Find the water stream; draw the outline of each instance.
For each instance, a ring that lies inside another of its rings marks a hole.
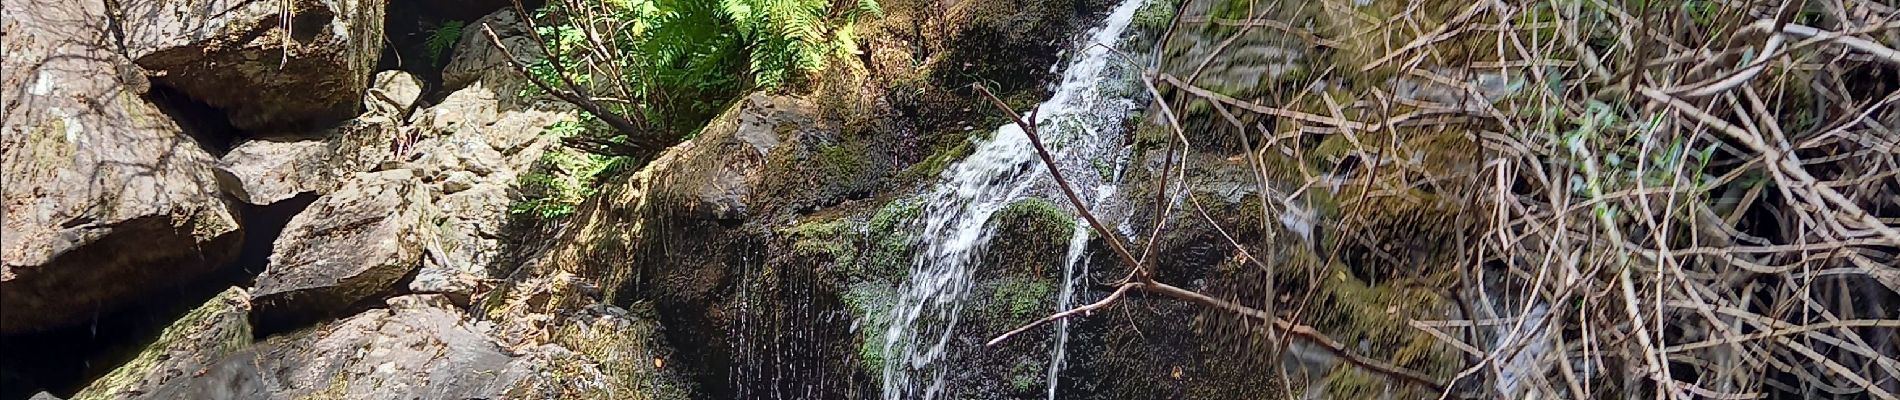
[[[991,215],[1012,202],[1030,196],[1044,196],[1059,204],[1068,203],[1047,189],[1051,180],[1022,129],[1012,124],[999,127],[991,138],[978,144],[973,154],[946,169],[938,184],[924,196],[922,246],[911,267],[910,278],[898,290],[883,344],[888,359],[882,372],[884,399],[932,399],[944,397],[946,372],[956,367],[945,362],[954,352],[983,350],[980,346],[957,341],[956,330],[974,283],[972,277],[992,230],[987,225]],[[1098,203],[1114,198],[1114,180],[1128,156],[1123,141],[1126,120],[1139,111],[1137,69],[1111,51],[1122,39],[1132,19],[1145,0],[1122,0],[1073,52],[1052,97],[1038,107],[1037,124],[1040,136],[1079,195]],[[1082,260],[1088,233],[1079,221],[1073,235],[1055,308],[1068,308],[1072,302],[1074,286],[1087,269]],[[1052,397],[1065,352],[1067,324],[1057,324],[1047,384]]]

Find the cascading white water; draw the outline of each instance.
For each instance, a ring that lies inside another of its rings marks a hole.
[[[925,196],[921,253],[913,261],[909,280],[899,287],[884,340],[883,398],[888,399],[937,399],[944,391],[945,361],[952,351],[956,328],[973,283],[972,274],[981,249],[991,234],[986,224],[994,212],[1032,192],[1038,182],[1047,182],[1047,174],[1023,130],[1012,124],[1001,127],[967,158],[947,168],[938,185]],[[1122,142],[1123,124],[1139,107],[1133,99],[1135,68],[1119,60],[1112,50],[1145,0],[1124,0],[1111,11],[1102,26],[1093,30],[1071,59],[1052,97],[1038,107],[1037,123],[1039,134],[1072,185],[1081,193],[1094,195],[1094,201],[1113,197],[1112,178],[1096,171],[1095,165],[1106,162],[1119,167],[1127,155]],[[1079,228],[1072,239],[1057,306],[1068,307],[1087,231]],[[1066,342],[1066,323],[1058,325],[1048,384],[1052,397]]]

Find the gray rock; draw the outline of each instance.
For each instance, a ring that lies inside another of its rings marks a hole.
[[[473,173],[466,171],[454,171],[447,174],[447,177],[442,184],[442,192],[445,194],[452,194],[461,192],[472,188],[476,183],[477,178]]]
[[[511,198],[506,188],[508,183],[483,182],[472,186],[468,189],[444,195],[436,201],[440,213],[438,242],[430,244],[430,254],[409,287],[413,292],[450,294],[459,299],[472,295],[480,278],[486,276],[487,269],[501,250],[503,230]],[[455,171],[450,177],[464,176],[474,180],[473,175],[465,171]],[[453,181],[444,183],[445,191]]]
[[[363,106],[367,114],[375,114],[397,116],[405,116],[422,94],[422,85],[421,81],[409,73],[402,71],[383,71],[375,75],[373,86],[363,98]]]
[[[151,343],[143,348],[134,358],[115,368],[74,395],[73,400],[145,398],[142,395],[166,384],[190,376],[226,356],[242,350],[251,344],[252,332],[247,315],[251,309],[248,295],[243,289],[234,287],[227,290],[172,323]]]
[[[439,230],[438,242],[409,288],[420,293],[445,293],[461,300],[475,289],[474,282],[485,276],[506,242],[503,229],[508,217],[509,205],[516,201],[512,189],[548,151],[560,151],[557,139],[543,133],[558,123],[575,121],[577,113],[563,103],[513,103],[488,84],[520,81],[514,74],[484,76],[480,82],[449,94],[438,104],[415,112],[412,127],[420,139],[415,146],[415,156],[407,165],[433,186],[434,202],[442,212],[433,223]]]
[[[502,93],[512,93],[527,83],[517,77],[518,73],[510,66],[504,53],[494,47],[493,42],[482,29],[486,26],[491,29],[506,47],[525,63],[544,56],[539,47],[529,36],[513,10],[505,9],[488,15],[468,24],[453,51],[453,55],[442,71],[444,88],[459,89],[481,81]]]
[[[753,94],[738,102],[708,124],[699,137],[678,146],[659,157],[642,174],[649,174],[654,185],[653,196],[674,203],[680,215],[707,220],[735,220],[747,218],[758,202],[773,176],[767,173],[769,154],[802,136],[817,136],[806,131],[831,133],[815,118],[816,110],[811,102],[790,97]]]
[[[257,205],[267,205],[304,193],[326,194],[334,191],[357,173],[370,171],[395,156],[396,150],[391,147],[398,134],[398,129],[389,117],[379,115],[366,115],[319,132],[312,138],[270,137],[241,143],[219,161],[218,177],[224,190],[240,201]]]
[[[227,357],[199,375],[156,390],[150,399],[292,399],[315,398],[361,399],[488,399],[515,398],[507,393],[532,375],[536,368],[523,358],[512,355],[464,322],[461,312],[444,307],[444,301],[435,296],[408,296],[390,299],[391,308],[370,310],[330,324],[271,339],[250,350]]]
[[[107,6],[100,0],[22,0],[5,2],[0,41],[8,53],[0,67],[7,105],[0,139],[0,231],[0,308],[0,335],[39,331],[84,321],[140,297],[189,280],[234,257],[242,234],[227,204],[219,198],[212,170],[214,160],[157,108],[141,97],[148,83],[135,66],[112,50]]]
[[[343,120],[357,111],[383,46],[384,0],[294,0],[278,1],[210,0],[206,1],[121,0],[125,52],[144,68],[152,70],[158,81],[229,113],[232,124],[245,129],[310,125]]]
[[[424,264],[418,271],[416,277],[410,281],[408,288],[414,293],[443,295],[454,305],[467,305],[478,288],[478,275],[463,272],[462,264],[456,263],[438,255],[447,256],[432,249],[429,258],[425,259]]]
[[[268,268],[258,277],[253,297],[258,303],[258,314],[268,320],[292,319],[326,315],[389,288],[400,278],[420,265],[427,234],[425,224],[431,212],[426,193],[410,170],[400,169],[361,174],[334,193],[322,197],[290,221],[274,245]]]

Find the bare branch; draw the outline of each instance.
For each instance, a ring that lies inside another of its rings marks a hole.
[[[567,103],[572,104],[602,121],[617,132],[627,137],[628,141],[619,155],[636,155],[643,156],[657,153],[671,144],[669,138],[662,137],[662,133],[653,130],[640,118],[633,118],[611,111],[596,102],[586,89],[575,83],[568,75],[568,71],[560,59],[541,37],[531,15],[518,0],[512,0],[519,19],[526,27],[530,37],[536,42],[566,90],[556,90],[533,75],[529,70],[503,42],[488,24],[484,23],[482,29],[493,47],[500,51],[514,70],[539,89]]]
[[[1098,236],[1109,242],[1124,264],[1132,268],[1135,281],[1123,283],[1114,293],[1100,301],[1057,313],[1000,335],[986,343],[992,346],[1029,329],[1058,320],[1085,314],[1111,305],[1124,298],[1132,288],[1198,304],[1244,317],[1266,322],[1271,330],[1301,339],[1324,349],[1352,365],[1436,392],[1446,392],[1446,385],[1422,373],[1356,354],[1340,343],[1310,327],[1281,319],[1259,309],[1207,296],[1203,294],[1152,280],[1151,276],[1140,273],[1142,265],[1110,230],[1099,221],[1074,192],[1069,183],[1062,177],[1059,166],[1041,142],[1034,123],[1027,121],[985,88],[977,86],[978,91],[1009,116],[1025,133],[1061,190]]]

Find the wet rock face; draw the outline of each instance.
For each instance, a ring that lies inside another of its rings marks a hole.
[[[359,175],[336,192],[319,199],[302,213],[293,218],[275,244],[268,268],[258,277],[253,297],[259,304],[258,311],[263,320],[277,321],[320,317],[386,290],[420,264],[428,234],[424,229],[427,216],[432,213],[426,194],[410,170],[398,169]]]
[[[205,2],[188,2],[164,0],[129,0],[120,2],[125,52],[164,84],[229,113],[233,126],[252,130],[289,127],[308,127],[349,118],[356,112],[382,48],[384,0],[306,0],[270,1],[216,0]]]
[[[1056,338],[1053,327],[1046,325],[1027,331],[993,347],[984,344],[992,338],[1052,314],[1062,283],[1061,278],[1075,218],[1067,209],[1041,198],[1029,198],[1011,203],[995,213],[987,223],[993,230],[987,246],[982,251],[983,262],[971,278],[973,282],[960,323],[956,329],[948,358],[937,362],[955,366],[946,378],[944,392],[951,398],[996,398],[1039,399],[1047,397],[1047,375],[1051,360],[1050,350]],[[875,332],[871,339],[882,340],[884,332]]]
[[[234,256],[241,230],[227,205],[219,198],[212,172],[213,159],[143,96],[148,81],[110,46],[108,10],[104,1],[22,1],[7,1],[2,22],[6,52],[0,80],[7,94],[4,134],[0,134],[1,219],[0,267],[0,335],[40,331],[79,322],[149,293],[191,280]]]
[[[951,37],[946,56],[936,75],[955,88],[971,83],[970,78],[993,80],[1003,92],[1034,88],[1052,76],[1049,67],[1059,60],[1064,49],[1070,46],[1069,37],[1084,28],[1089,18],[1082,18],[1091,10],[1105,9],[1087,0],[978,0],[961,2],[947,10],[951,22],[944,28]]]

